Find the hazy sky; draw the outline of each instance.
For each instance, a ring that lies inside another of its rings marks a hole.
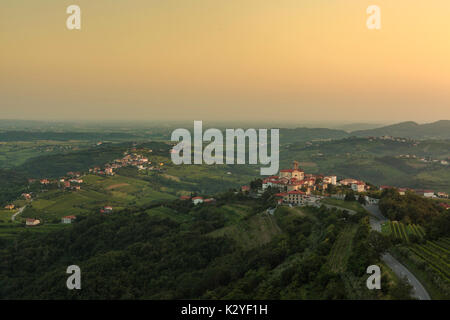
[[[112,0],[0,0],[0,118],[43,119],[112,119],[235,120],[390,122],[409,120],[424,122],[450,118],[450,0],[413,1],[409,0]],[[80,5],[82,12],[81,31],[66,29],[66,7],[72,4]],[[381,6],[382,30],[369,30],[366,26],[366,8],[373,4]]]

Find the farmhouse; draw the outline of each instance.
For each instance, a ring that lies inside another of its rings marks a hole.
[[[10,210],[14,209],[15,207],[15,205],[13,204],[9,204],[7,205],[3,208]]]
[[[439,198],[447,198],[449,197],[447,193],[443,192],[438,192],[437,195]]]
[[[72,216],[66,216],[61,219],[61,222],[64,224],[69,224],[76,219],[76,216],[70,215]]]
[[[22,195],[26,200],[30,200],[32,197],[30,193],[22,193]]]
[[[35,226],[40,224],[40,220],[34,219],[28,219],[30,218],[26,219],[26,226]]]
[[[103,209],[105,213],[111,213],[113,211],[113,207],[109,206],[105,206]]]
[[[440,203],[439,205],[445,209],[448,210],[450,209],[450,205],[446,203]]]

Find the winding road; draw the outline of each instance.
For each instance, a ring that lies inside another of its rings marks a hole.
[[[11,216],[11,220],[14,222],[17,215],[21,214],[26,207],[26,204],[25,206],[18,209],[18,211]]]
[[[430,296],[424,287],[414,275],[403,265],[390,254],[386,252],[382,257],[383,262],[390,267],[393,271],[398,277],[402,278],[406,277],[408,281],[412,286],[414,291],[413,296],[420,300],[431,300]],[[372,229],[381,232],[381,227],[382,223],[386,222],[387,220],[382,214],[379,209],[378,205],[367,205],[363,206],[375,217],[370,217],[370,222]]]

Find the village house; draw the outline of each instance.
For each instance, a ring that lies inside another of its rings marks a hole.
[[[346,186],[358,183],[359,181],[355,179],[347,178],[348,179],[344,179],[340,181],[339,182],[340,185]]]
[[[433,190],[415,190],[415,193],[418,195],[428,198],[434,198],[436,197]]]
[[[50,184],[50,181],[47,179],[42,179],[41,178],[40,183],[45,185]]]
[[[443,192],[438,192],[437,195],[439,198],[447,198],[449,197],[447,193]]]
[[[180,198],[178,199],[183,200],[189,200],[192,198],[189,196],[180,196]]]
[[[76,218],[77,217],[72,215],[70,216],[66,216],[61,219],[61,222],[64,224],[69,224],[73,222]]]
[[[361,181],[357,181],[356,183],[352,183],[351,185],[351,189],[355,192],[364,192],[365,188],[365,183]]]
[[[241,187],[241,191],[244,192],[249,192],[250,190],[250,186],[246,185],[242,186]]]
[[[192,201],[194,204],[195,205],[200,204],[198,203],[203,203],[203,198],[201,197],[194,197],[193,196]]]
[[[106,213],[112,213],[113,209],[114,208],[110,206],[106,206],[103,208],[103,212]]]
[[[27,218],[26,221],[26,226],[35,226],[40,224],[40,220]]]
[[[14,204],[9,204],[4,207],[4,208],[8,210],[12,210],[16,207],[15,206]]]
[[[326,176],[323,178],[323,182],[327,184],[329,184],[336,185],[337,183],[337,177],[335,176]]]
[[[445,209],[448,210],[450,209],[450,205],[446,203],[440,203],[439,205]]]
[[[32,197],[30,193],[22,193],[22,198],[23,196],[26,200],[30,200]]]
[[[295,190],[294,190],[284,194],[283,198],[283,202],[296,205],[304,205],[306,201],[306,193],[301,191]]]

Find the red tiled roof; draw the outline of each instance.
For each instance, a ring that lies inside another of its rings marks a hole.
[[[193,197],[192,200],[203,199],[202,197]]]
[[[450,209],[450,205],[446,203],[439,203],[439,205],[445,209],[448,209],[446,210]]]
[[[304,195],[305,193],[301,191],[297,190],[293,190],[287,193],[290,194],[300,194]]]
[[[70,216],[66,216],[62,218],[66,219],[76,219],[76,216],[72,215]]]

